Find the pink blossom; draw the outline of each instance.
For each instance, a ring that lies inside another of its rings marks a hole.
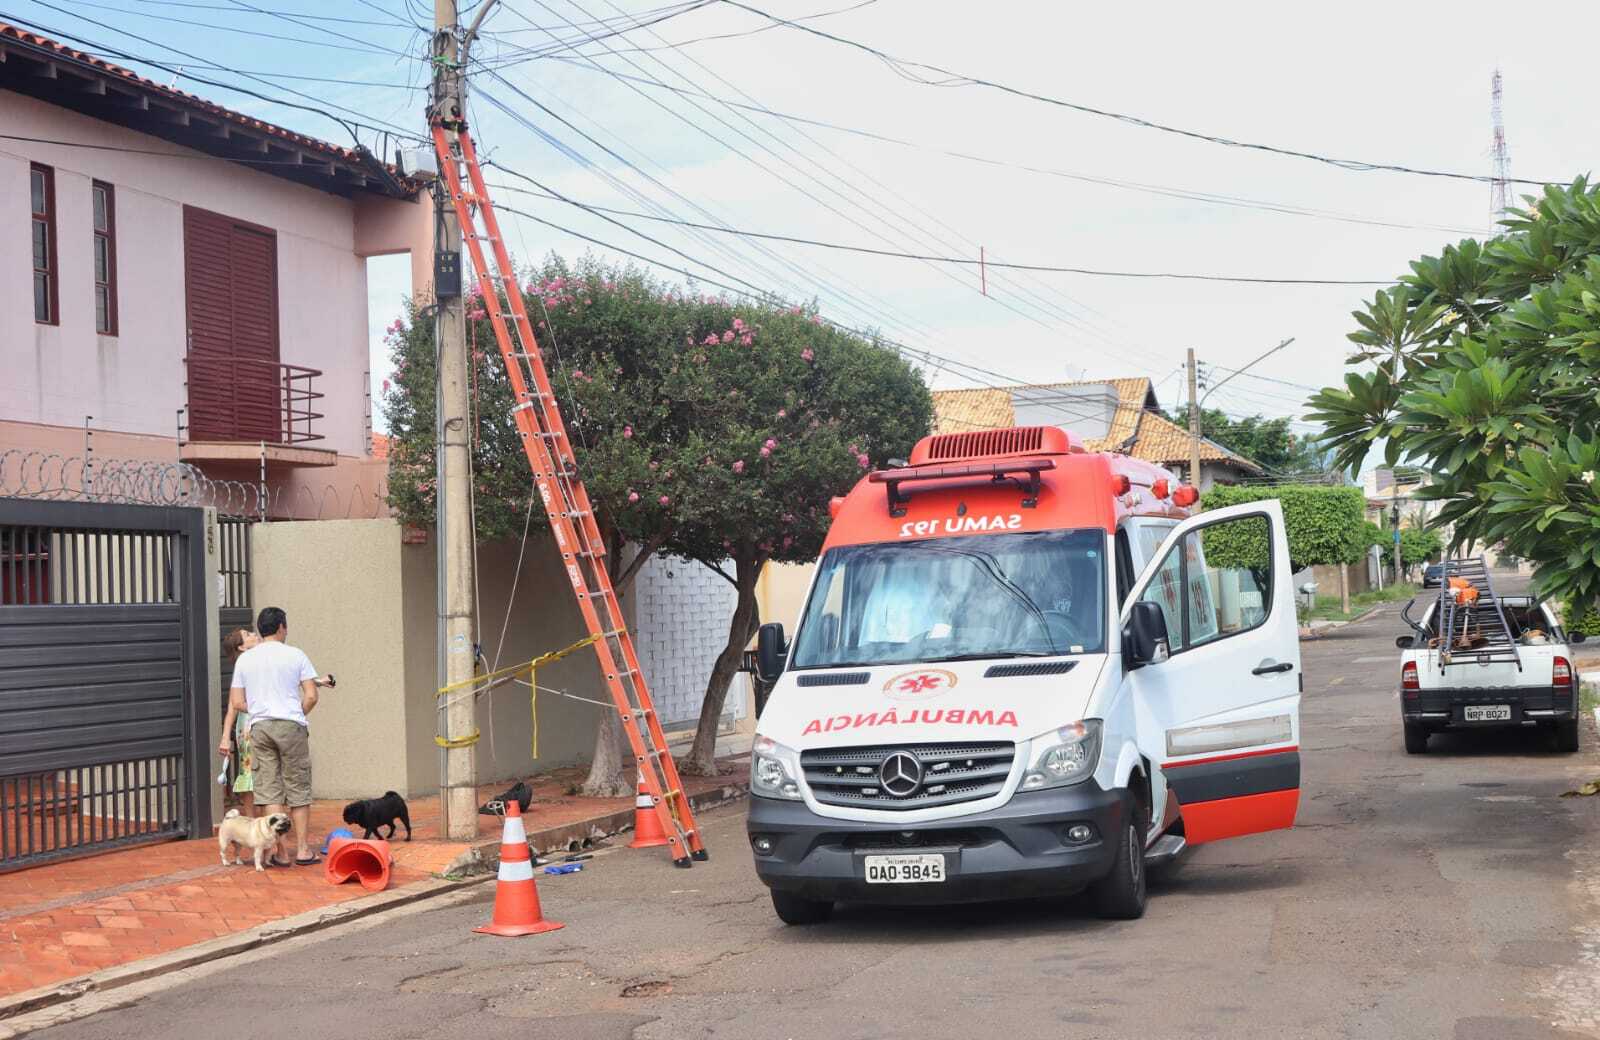
[[[631,438],[633,435],[633,429],[630,425],[626,425],[621,433],[624,438]]]
[[[578,370],[574,370],[573,374],[573,378],[578,379],[586,379],[584,372],[580,369]]]
[[[769,449],[775,449],[777,446],[777,441],[773,438],[768,438],[764,443],[765,447]]]
[[[801,355],[802,359],[810,363],[814,358],[814,353],[808,346],[802,350]]]
[[[655,470],[659,467],[659,463],[655,461],[651,461],[649,465],[650,470]]]
[[[816,325],[820,325],[821,321],[820,316],[813,315],[810,320],[812,324]]]
[[[723,332],[721,339],[722,343],[729,343],[734,339],[735,333],[731,330]]]
[[[382,382],[382,390],[386,393],[390,391],[391,385],[390,380],[384,379]]]
[[[670,497],[666,495],[662,495],[659,499],[659,504],[662,506],[668,506],[670,503]]]
[[[637,503],[640,497],[637,492],[630,490],[627,497],[630,503]]]
[[[745,467],[745,463],[742,459],[735,461],[732,465],[732,471],[736,474],[742,474]]]
[[[707,346],[716,345],[719,341],[717,335],[713,333],[708,335],[701,345]]]
[[[772,453],[772,449],[768,446],[764,446],[758,451],[762,457],[769,457]]]
[[[782,409],[780,408],[777,413],[777,418],[782,419],[786,417],[787,413],[786,409]]]
[[[793,315],[800,315],[802,312],[802,308],[799,306],[791,307],[789,313]]]
[[[468,318],[474,320],[481,320],[486,318],[487,314],[486,310],[479,308],[475,308],[467,313]]]
[[[849,451],[852,453],[859,454],[860,450],[856,443],[852,443],[849,447]]]
[[[857,456],[857,460],[860,467],[864,469],[868,468],[870,461],[868,456],[864,453]]]

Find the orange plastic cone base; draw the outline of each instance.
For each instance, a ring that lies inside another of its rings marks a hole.
[[[659,817],[641,780],[636,799],[635,824],[635,839],[627,846],[632,849],[656,847],[671,844],[660,822]]]

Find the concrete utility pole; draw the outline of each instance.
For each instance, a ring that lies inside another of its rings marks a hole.
[[[476,642],[473,609],[473,529],[470,498],[469,388],[465,317],[461,293],[461,228],[450,199],[446,199],[442,169],[438,187],[434,269],[437,357],[437,416],[436,551],[440,554],[438,623],[440,687],[466,682],[474,676]],[[446,835],[458,841],[477,837],[475,746],[459,743],[477,732],[475,697],[443,697],[443,738],[451,745],[443,748],[441,804]],[[435,0],[435,30],[432,43],[433,71],[430,120],[458,127],[465,111],[464,54],[458,54],[458,14],[455,0]],[[457,134],[453,128],[447,134],[453,149]]]
[[[1201,431],[1199,400],[1197,390],[1198,379],[1195,352],[1191,347],[1187,353],[1187,371],[1189,402],[1189,438],[1190,442],[1188,482],[1198,490],[1201,486],[1200,477],[1200,453]]]

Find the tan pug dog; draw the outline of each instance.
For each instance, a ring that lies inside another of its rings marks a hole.
[[[261,817],[243,817],[236,808],[227,812],[217,832],[222,865],[230,865],[229,852],[231,846],[253,849],[255,870],[263,872],[263,857],[269,855],[281,836],[289,832],[292,825],[291,818],[286,814],[279,813]],[[235,848],[233,864],[243,863]]]

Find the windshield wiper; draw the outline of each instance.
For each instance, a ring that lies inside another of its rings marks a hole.
[[[1053,651],[1015,650],[1003,650],[1001,651],[986,651],[965,653],[926,659],[928,663],[954,662],[972,660],[1013,658],[1024,657],[1031,658],[1061,656]]]
[[[984,552],[923,543],[917,547],[927,551],[946,553],[965,557],[978,561],[982,569],[993,578],[995,582],[1021,602],[1032,613],[1053,653],[1056,649],[1047,620],[1042,610],[1027,593],[1003,572],[993,557]]]

